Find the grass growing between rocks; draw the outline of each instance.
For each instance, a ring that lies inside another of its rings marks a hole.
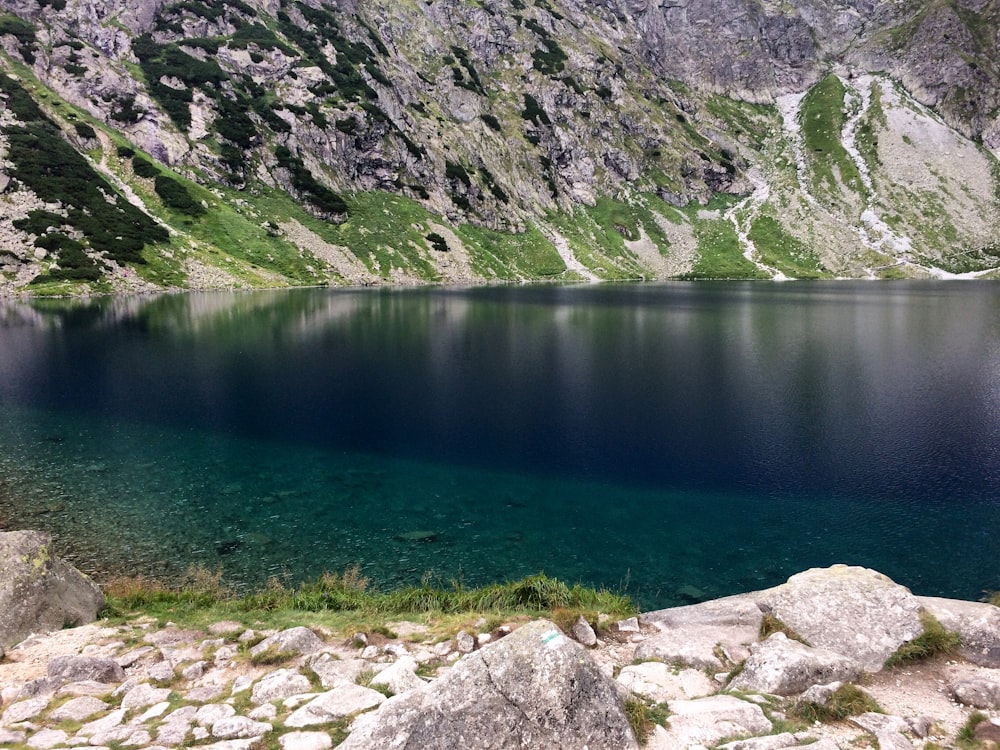
[[[669,714],[669,709],[667,703],[654,703],[634,694],[625,699],[624,706],[627,718],[640,745],[645,745],[652,734],[656,725],[667,726]]]
[[[885,668],[889,669],[902,665],[920,661],[937,656],[947,656],[955,653],[961,645],[961,638],[959,634],[945,629],[933,615],[926,611],[921,611],[920,616],[923,631],[921,635],[902,645],[885,661]]]
[[[848,717],[870,712],[885,713],[874,699],[854,684],[843,684],[832,694],[826,703],[822,704],[809,701],[798,701],[787,712],[788,718],[797,719],[811,724],[817,721],[825,723],[845,720]]]
[[[128,618],[139,614],[165,621],[170,620],[184,626],[197,627],[228,618],[252,618],[255,624],[279,628],[301,624],[304,619],[335,631],[379,628],[387,616],[428,621],[445,628],[482,615],[500,616],[506,619],[559,615],[560,621],[572,621],[582,614],[592,621],[598,612],[620,617],[635,615],[637,608],[627,595],[565,583],[541,573],[518,580],[468,589],[456,581],[449,586],[437,586],[426,580],[422,585],[382,591],[373,588],[355,567],[339,575],[327,573],[319,579],[292,586],[273,578],[264,589],[248,593],[236,591],[222,580],[221,574],[195,568],[175,585],[146,577],[116,578],[104,586],[107,602],[104,616]]]
[[[956,735],[956,744],[963,750],[971,750],[982,746],[982,743],[976,738],[975,733],[976,727],[990,717],[979,711],[974,711],[969,716],[966,722]]]

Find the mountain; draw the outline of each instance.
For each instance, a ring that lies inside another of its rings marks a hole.
[[[999,10],[993,0],[848,0],[305,0],[0,0],[0,289],[43,294],[299,285],[598,279],[1000,276],[998,212],[1000,127]]]

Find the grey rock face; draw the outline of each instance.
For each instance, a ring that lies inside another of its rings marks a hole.
[[[104,596],[96,585],[73,567],[53,556],[51,549],[51,538],[48,534],[32,531],[0,532],[0,646],[8,647],[17,643],[30,634],[81,625],[93,621],[104,604]]]
[[[729,684],[732,689],[783,695],[792,695],[800,693],[813,686],[838,681],[849,681],[857,678],[862,670],[860,665],[848,658],[828,650],[813,648],[789,639],[782,633],[775,633],[766,640],[750,646],[751,654],[746,661],[743,671]]]
[[[959,702],[965,705],[982,709],[991,709],[1000,708],[1000,682],[983,678],[974,678],[957,682],[951,686],[952,693]]]
[[[324,645],[322,640],[310,629],[301,626],[282,631],[265,639],[251,649],[251,654],[255,655],[270,651],[290,652],[298,654],[311,654],[321,649]]]
[[[665,747],[690,747],[694,745],[710,746],[732,737],[761,734],[771,731],[772,725],[758,705],[726,695],[716,696],[688,701],[676,701],[670,704],[671,713]]]
[[[114,683],[123,682],[126,676],[123,669],[113,659],[81,656],[59,656],[50,660],[47,667],[47,673],[50,678],[62,682],[73,682],[92,681],[102,683]]]
[[[696,698],[705,696],[715,691],[717,687],[704,673],[694,669],[677,670],[661,662],[647,662],[623,667],[615,680],[627,691],[644,696],[657,703]]]
[[[489,748],[499,750],[529,747],[543,749],[587,746],[591,750],[638,748],[613,682],[603,675],[584,650],[547,621],[536,621],[466,657],[432,685],[390,700],[376,713],[360,723],[341,747],[347,750],[362,748],[425,748],[429,750]]]
[[[371,681],[371,686],[385,686],[396,696],[412,690],[422,688],[427,684],[416,674],[417,662],[411,657],[406,656],[400,658],[394,663],[376,675]]]
[[[349,715],[373,708],[385,701],[385,696],[377,691],[357,685],[347,685],[322,694],[292,713],[285,722],[286,726],[298,728],[331,722]]]
[[[919,617],[920,603],[907,589],[881,574],[865,568],[837,565],[824,569],[811,569],[791,577],[786,584],[760,593],[759,605],[770,611],[814,646],[832,651],[847,657],[869,671],[880,671],[886,659],[904,643],[920,635],[922,627]]]

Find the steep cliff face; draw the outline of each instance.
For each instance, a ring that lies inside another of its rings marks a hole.
[[[991,272],[997,231],[993,148],[1000,140],[994,2],[849,2],[725,0],[649,2],[645,0],[460,0],[406,1],[196,0],[122,3],[111,0],[1,0],[5,107],[0,124],[5,186],[0,199],[0,285],[46,292],[174,287],[524,279],[922,275],[946,272]]]

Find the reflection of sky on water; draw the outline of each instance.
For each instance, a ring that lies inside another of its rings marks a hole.
[[[427,569],[481,581],[544,570],[594,582],[630,581],[666,596],[687,583],[719,594],[783,577],[801,567],[838,561],[879,564],[930,594],[999,585],[997,543],[982,531],[1000,520],[999,410],[1000,342],[997,296],[993,284],[698,284],[197,294],[71,302],[0,302],[1,477],[32,503],[0,502],[4,512],[84,538],[97,538],[100,520],[90,508],[115,509],[118,536],[145,562],[224,564],[246,580],[265,570],[305,575],[363,560],[382,581],[418,580]],[[418,528],[435,531],[435,542],[401,548],[395,535]]]

